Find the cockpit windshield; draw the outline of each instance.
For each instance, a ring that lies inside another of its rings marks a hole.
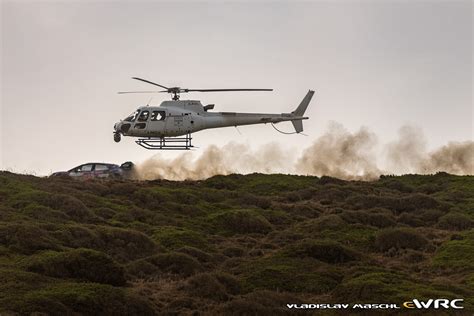
[[[131,115],[126,118],[125,117],[125,121],[132,122],[134,122],[136,119],[138,115],[139,111],[140,110],[135,110],[137,111],[134,111]]]

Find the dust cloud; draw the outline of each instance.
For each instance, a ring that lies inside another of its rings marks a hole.
[[[297,171],[302,174],[317,175],[326,175],[344,179],[368,179],[377,178],[381,173],[376,163],[375,152],[377,141],[377,137],[366,128],[362,127],[356,133],[351,133],[344,129],[342,125],[335,123],[331,123],[327,132],[323,135],[314,141],[312,145],[304,150],[302,155],[298,160],[296,164]]]
[[[194,159],[192,152],[187,152],[173,159],[167,159],[158,154],[136,165],[135,170],[136,178],[142,180],[164,179],[173,180],[195,180],[204,179],[216,175],[225,175],[233,173],[239,173],[243,174],[255,172],[268,173],[292,173],[292,170],[288,170],[289,163],[295,160],[294,154],[286,152],[276,143],[270,143],[263,146],[257,150],[252,150],[248,145],[231,142],[222,147],[218,147],[213,145],[206,148],[200,156]]]
[[[474,173],[474,141],[456,142],[450,142],[446,145],[439,148],[432,152],[427,152],[426,147],[426,141],[420,129],[412,126],[404,126],[399,131],[399,136],[397,141],[391,143],[386,146],[386,157],[389,171],[396,174],[407,173],[415,173],[428,174],[442,171],[454,174],[463,175]]]
[[[341,124],[331,123],[325,133],[316,140],[298,156],[295,151],[282,147],[275,143],[270,143],[255,150],[248,145],[231,142],[221,147],[209,146],[196,158],[193,153],[187,152],[173,159],[168,159],[158,154],[136,165],[135,172],[136,178],[140,180],[166,179],[173,180],[196,180],[203,179],[216,175],[225,175],[233,173],[277,173],[311,175],[321,176],[325,175],[348,180],[375,180],[382,174],[404,174],[409,173],[430,174],[442,171],[459,175],[474,174],[474,141],[452,142],[431,152],[427,151],[427,142],[420,128],[412,126],[403,126],[399,131],[398,137],[395,141],[379,146],[376,134],[363,127],[352,133],[346,130]],[[383,161],[378,161],[378,157]]]

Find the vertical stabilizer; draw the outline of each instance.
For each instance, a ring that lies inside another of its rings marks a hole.
[[[309,90],[305,97],[303,99],[300,104],[292,113],[293,115],[298,116],[303,116],[314,94],[314,91],[310,90]]]
[[[314,94],[314,91],[310,90],[308,92],[299,105],[291,114],[298,117],[302,117],[304,114]],[[292,123],[295,129],[296,133],[300,133],[303,132],[303,126],[302,119],[298,119],[296,120],[292,120]]]

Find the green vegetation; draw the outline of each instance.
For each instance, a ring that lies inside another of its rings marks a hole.
[[[162,180],[143,182],[117,180],[107,181],[97,180],[79,181],[67,178],[44,178],[0,172],[0,314],[85,314],[143,315],[212,314],[251,315],[286,314],[286,303],[400,303],[415,298],[465,298],[465,311],[474,311],[474,176],[428,175],[384,176],[373,182],[345,181],[333,178],[259,174],[218,176],[202,181],[175,182]]]
[[[428,240],[420,233],[413,229],[405,228],[391,228],[382,230],[376,235],[375,245],[378,249],[382,251],[386,251],[392,249],[424,249],[428,244]]]
[[[108,284],[120,286],[125,285],[126,281],[123,268],[116,263],[111,257],[103,253],[89,249],[79,249],[81,248],[68,251],[59,252],[51,251],[47,251],[30,256],[24,260],[26,270],[49,276],[60,278],[74,278],[91,282]]]
[[[465,271],[473,273],[474,269],[474,231],[471,230],[469,233],[455,237],[456,239],[445,242],[436,252],[433,259],[433,265],[440,268]]]

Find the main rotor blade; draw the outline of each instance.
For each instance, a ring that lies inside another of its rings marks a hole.
[[[167,89],[169,88],[162,85],[140,78],[136,77],[133,77],[131,78],[137,80],[141,81],[154,85],[158,86],[165,89]]]
[[[154,93],[169,92],[167,91],[121,91],[116,93],[121,94],[138,93]]]
[[[187,92],[216,92],[233,91],[273,91],[273,89],[184,89],[186,93]]]

